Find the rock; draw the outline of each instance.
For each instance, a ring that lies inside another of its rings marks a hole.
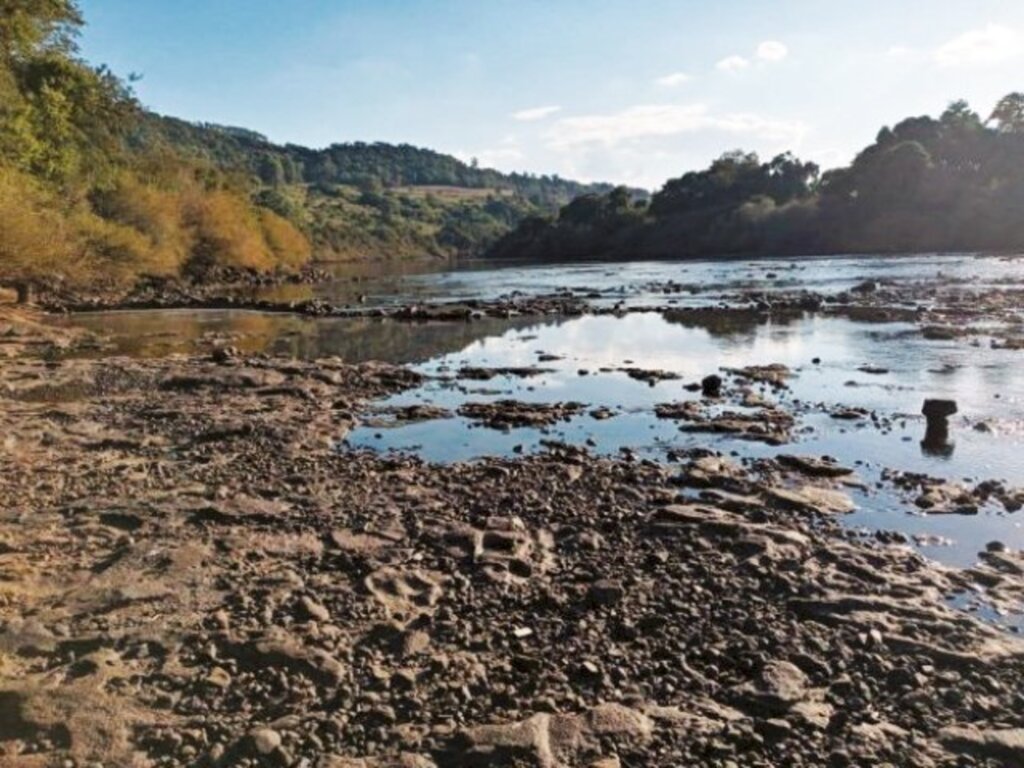
[[[282,737],[277,731],[267,728],[261,728],[251,732],[250,736],[254,747],[259,754],[264,755],[269,755],[280,747],[282,743]]]
[[[221,667],[217,666],[212,669],[205,679],[207,684],[220,689],[225,689],[230,686],[232,679],[229,673]]]
[[[529,756],[530,763],[545,768],[555,768],[575,764],[574,757],[582,751],[599,749],[600,745],[611,741],[635,747],[650,741],[655,723],[642,712],[617,704],[609,703],[599,705],[581,714],[555,714],[541,713],[516,723],[475,726],[463,730],[455,741],[450,759],[441,763],[450,766],[521,764],[523,757]]]
[[[740,703],[755,711],[776,715],[786,714],[794,705],[806,698],[808,681],[806,675],[792,663],[784,661],[770,661],[763,666],[757,680],[740,686],[735,690]]]
[[[1024,728],[1016,728],[992,730],[984,730],[973,726],[959,727],[944,728],[939,734],[939,740],[948,749],[956,753],[966,754],[984,759],[998,760],[1007,768],[1016,768],[1024,764]]]
[[[766,488],[764,492],[766,499],[780,507],[802,512],[819,514],[846,513],[851,511],[856,507],[849,496],[841,491],[821,488],[809,485],[805,485],[798,489],[791,489],[776,487]]]
[[[833,460],[826,457],[818,458],[781,454],[776,459],[782,464],[809,476],[835,478],[852,474],[853,470],[839,465]]]
[[[321,622],[326,622],[330,620],[330,612],[325,606],[309,597],[303,596],[299,602],[299,615],[304,619]]]
[[[399,670],[392,675],[390,682],[392,690],[403,692],[411,691],[416,688],[417,678],[415,673],[409,670]]]
[[[709,398],[719,398],[721,395],[721,390],[723,381],[721,377],[715,374],[711,374],[702,379],[701,384],[701,388],[703,396]]]
[[[621,601],[625,595],[625,591],[620,583],[613,580],[604,579],[593,583],[588,590],[587,597],[589,603],[598,606],[608,606],[613,605]]]

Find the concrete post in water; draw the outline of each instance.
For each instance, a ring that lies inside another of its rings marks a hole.
[[[922,408],[922,413],[926,418],[927,423],[925,436],[921,443],[922,448],[925,453],[942,456],[950,456],[953,451],[953,446],[949,441],[949,417],[957,413],[958,409],[956,402],[952,400],[942,399],[926,399]]]

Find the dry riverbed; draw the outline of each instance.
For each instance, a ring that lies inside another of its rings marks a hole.
[[[539,455],[444,465],[341,447],[345,434],[370,414],[370,401],[420,385],[424,374],[399,366],[241,356],[222,349],[207,357],[43,361],[19,356],[0,365],[0,765],[25,766],[535,766],[1018,766],[1024,764],[1024,639],[951,607],[950,598],[970,594],[980,582],[1009,601],[1020,597],[1024,557],[1003,548],[967,572],[933,564],[909,547],[856,538],[839,521],[856,478],[847,466],[799,455],[742,462],[698,448],[665,463],[601,457],[557,443]],[[491,423],[546,417],[517,403],[496,404],[471,415]],[[905,483],[910,493],[933,490],[924,480]],[[775,435],[784,417],[767,408]],[[46,333],[22,324],[14,334]]]

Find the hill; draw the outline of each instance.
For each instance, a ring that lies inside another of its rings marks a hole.
[[[141,152],[162,146],[180,155],[223,171],[245,174],[256,202],[289,219],[310,235],[317,258],[387,258],[477,256],[527,216],[553,213],[579,195],[608,193],[613,187],[609,184],[583,184],[553,176],[506,174],[460,161],[456,157],[413,146],[363,142],[336,144],[320,150],[293,145],[276,145],[260,134],[238,127],[191,123],[171,117],[146,114],[132,137],[131,144]]]

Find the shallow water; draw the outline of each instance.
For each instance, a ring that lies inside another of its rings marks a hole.
[[[926,341],[910,324],[861,322],[810,315],[770,323],[751,315],[702,323],[653,313],[550,320],[524,319],[412,324],[376,319],[315,319],[244,312],[147,312],[86,315],[69,319],[113,338],[113,352],[145,356],[206,349],[213,343],[231,343],[245,351],[409,363],[433,378],[425,386],[376,404],[382,407],[426,403],[454,410],[463,403],[510,398],[532,402],[580,401],[589,407],[580,415],[550,428],[494,431],[457,417],[414,423],[368,425],[355,429],[347,438],[348,446],[414,452],[430,460],[445,462],[542,450],[546,439],[576,443],[609,455],[627,449],[642,458],[665,460],[672,451],[703,445],[744,457],[768,456],[778,452],[830,455],[855,468],[870,490],[856,493],[858,510],[844,519],[852,526],[942,537],[943,546],[925,545],[928,555],[952,565],[968,565],[987,542],[998,539],[1014,549],[1024,548],[1024,515],[985,510],[977,516],[920,516],[889,486],[875,487],[883,468],[913,471],[954,480],[1000,479],[1016,487],[1024,483],[1024,352],[990,349],[987,341]],[[866,279],[912,282],[941,276],[975,286],[1022,283],[1024,271],[1020,262],[964,256],[691,263],[592,264],[563,267],[516,267],[380,277],[345,278],[315,289],[338,301],[357,285],[367,307],[423,300],[439,301],[490,298],[519,291],[530,295],[568,289],[595,297],[596,304],[712,306],[740,290],[791,290],[796,287],[827,293],[843,291]],[[696,398],[683,386],[723,367],[784,363],[796,372],[786,392],[766,392],[799,415],[794,444],[776,448],[724,436],[680,432],[675,421],[656,419],[654,404]],[[920,444],[924,426],[919,410],[925,397],[951,397],[961,410],[951,421],[955,449],[945,457],[924,452]],[[456,379],[461,366],[532,366],[550,370],[529,378],[499,377],[483,382]],[[671,371],[683,377],[650,386],[615,369],[627,366]],[[836,421],[827,415],[834,407],[862,407],[878,413],[880,423]],[[613,410],[613,418],[597,421],[586,412],[601,405]],[[883,375],[861,372],[865,364],[888,370]],[[537,362],[542,353],[560,358]],[[983,421],[992,432],[974,430]]]

